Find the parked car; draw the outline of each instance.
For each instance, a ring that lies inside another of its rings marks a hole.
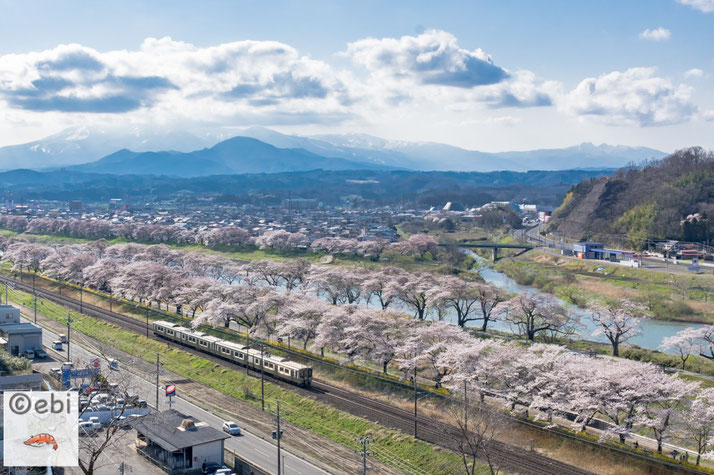
[[[67,336],[65,334],[61,334],[60,333],[59,338],[62,343],[67,343],[68,341]]]
[[[79,423],[79,436],[85,435],[86,436],[91,435],[95,433],[101,429],[101,424],[97,422],[85,421]]]
[[[27,358],[31,360],[34,360],[35,358],[35,354],[33,350],[25,350],[22,355]]]
[[[214,472],[215,475],[233,475],[234,472],[229,468],[224,466],[225,467],[223,467],[219,469]]]
[[[209,463],[204,463],[202,466],[202,473],[207,475],[211,475],[216,473],[216,471],[224,467],[221,466],[223,465],[216,463],[213,462]]]
[[[58,351],[62,351],[63,349],[63,342],[58,340],[54,341],[53,342],[53,348]]]
[[[47,358],[48,354],[41,348],[35,348],[34,353],[36,358],[42,359]]]
[[[231,421],[228,421],[224,422],[222,427],[223,431],[231,435],[241,435],[241,430],[240,428],[235,422]]]

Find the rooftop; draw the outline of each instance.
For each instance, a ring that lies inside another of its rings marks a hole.
[[[11,334],[41,334],[43,329],[31,323],[13,323],[15,324],[0,325],[0,332],[10,335]]]
[[[138,420],[132,427],[168,452],[174,452],[182,449],[229,438],[230,436],[206,424],[202,423],[187,415],[172,409],[158,413],[152,413]],[[184,430],[181,423],[186,419],[192,419],[195,424],[193,430]]]

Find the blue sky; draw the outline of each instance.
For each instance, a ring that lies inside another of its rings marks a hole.
[[[0,146],[35,139],[72,125],[109,123],[135,126],[147,123],[183,128],[206,126],[227,129],[258,125],[301,134],[360,132],[392,139],[437,141],[487,151],[569,146],[581,142],[644,145],[669,150],[694,144],[714,147],[714,0],[582,1],[366,1],[356,2],[182,1],[124,2],[56,1],[20,2],[0,0]]]

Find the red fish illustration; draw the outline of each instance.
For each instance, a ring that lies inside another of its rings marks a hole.
[[[53,450],[57,450],[58,445],[55,439],[52,435],[45,433],[34,435],[24,442],[25,445],[36,447],[40,447],[51,444],[53,446]]]

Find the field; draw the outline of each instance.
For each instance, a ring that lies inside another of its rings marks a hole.
[[[683,276],[613,265],[600,261],[581,261],[549,254],[541,251],[534,250],[516,258],[499,260],[495,265],[495,269],[506,274],[520,284],[533,286],[562,298],[567,301],[580,306],[586,306],[591,302],[615,305],[622,299],[628,299],[640,303],[655,319],[689,322],[714,323],[714,302],[711,298],[714,293],[714,279],[707,276]]]

